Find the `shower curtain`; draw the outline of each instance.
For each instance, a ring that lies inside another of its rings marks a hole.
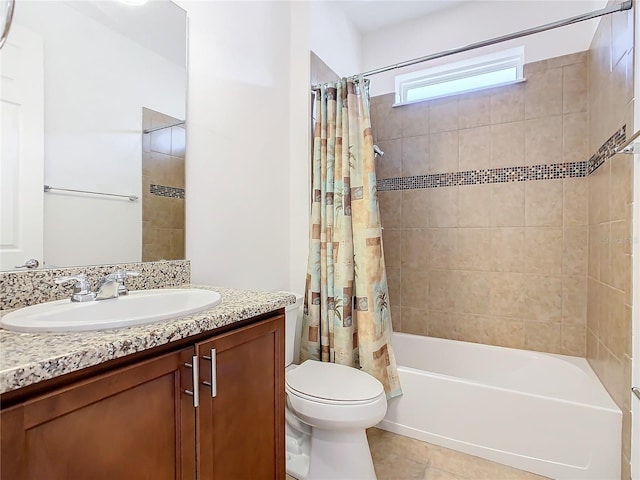
[[[382,383],[388,398],[402,394],[391,342],[391,320],[376,185],[368,90],[368,80],[353,81],[344,79],[337,83],[324,85],[316,91],[313,149],[311,226],[309,256],[306,280],[301,349],[301,361],[312,359],[358,367],[372,375]]]

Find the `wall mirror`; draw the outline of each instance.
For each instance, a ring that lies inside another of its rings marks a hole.
[[[2,222],[0,234],[0,270],[12,270],[30,258],[37,258],[42,266],[57,267],[184,258],[184,170],[186,89],[187,81],[186,61],[187,39],[186,12],[169,0],[154,0],[138,6],[115,0],[93,1],[17,1],[9,39],[0,52],[2,124],[2,159],[0,167]]]

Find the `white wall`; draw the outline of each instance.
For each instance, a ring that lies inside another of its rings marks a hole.
[[[633,386],[640,387],[640,307],[640,249],[640,168],[633,167],[634,177],[633,228],[632,261],[633,302],[632,313],[632,376],[631,381]],[[640,104],[637,100],[640,96],[640,77],[637,66],[640,61],[640,35],[638,31],[640,27],[640,11],[636,6],[635,10],[634,53],[633,51],[635,68],[634,76],[633,131],[627,131],[627,136],[631,135],[640,128]],[[631,395],[631,402],[632,432],[631,439],[631,478],[640,478],[640,400]],[[633,155],[635,166],[640,158],[640,154]],[[639,151],[638,141],[636,141],[635,152]]]
[[[143,105],[181,119],[185,116],[185,70],[59,2],[21,2],[15,12],[14,22],[41,34],[44,39],[45,63],[45,147],[44,182],[50,186],[103,192],[141,195],[141,130]],[[45,193],[44,246],[44,261],[50,265],[73,265],[141,261],[141,202],[76,195]]]
[[[272,290],[289,288],[290,197],[289,50],[290,45],[289,6],[287,2],[205,2],[180,0],[178,4],[187,10],[189,21],[189,77],[186,168],[186,256],[192,263],[192,281],[196,283]]]
[[[380,29],[364,36],[362,42],[363,70],[366,71],[466,45],[603,8],[607,1],[596,0],[550,1],[546,0],[508,0],[504,1],[475,1],[465,2],[448,9],[385,29]],[[434,61],[373,76],[371,84],[371,96],[394,92],[394,75],[422,69],[441,63],[455,61],[459,59],[509,48],[519,45],[525,45],[525,63],[581,51],[588,49],[599,20],[593,20],[530,36]]]
[[[309,20],[308,27],[310,38],[310,47],[332,70],[342,77],[352,75],[361,71],[362,66],[361,37],[359,33],[348,20],[343,10],[334,1],[311,1],[309,5]]]

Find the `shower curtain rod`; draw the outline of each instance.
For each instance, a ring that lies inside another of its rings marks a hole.
[[[461,47],[436,53],[402,62],[350,76],[349,79],[354,80],[360,77],[375,75],[392,70],[409,66],[429,61],[491,45],[533,34],[539,33],[556,28],[565,26],[617,12],[628,10],[633,7],[633,0],[627,0],[620,4],[557,21],[549,23],[536,27],[474,43]],[[321,87],[321,85],[312,85],[313,90]]]
[[[180,122],[166,126],[143,130],[143,134],[148,134],[156,131],[174,127],[178,126],[185,125],[186,121],[180,121]]]

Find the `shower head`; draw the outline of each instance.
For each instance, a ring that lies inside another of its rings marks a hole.
[[[384,152],[376,145],[374,143],[373,147],[374,153],[374,158],[378,156],[378,155],[382,157],[383,155],[384,157]]]

